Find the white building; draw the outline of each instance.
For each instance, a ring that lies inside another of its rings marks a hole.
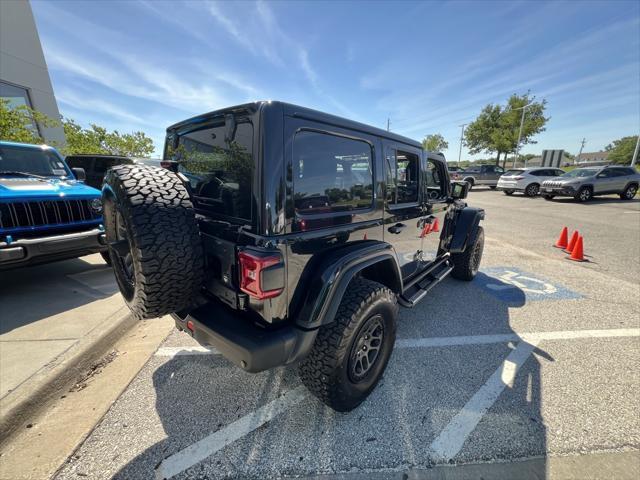
[[[50,79],[42,48],[30,4],[27,0],[0,0],[0,97],[8,100],[13,105],[26,105],[54,119],[59,119],[60,115]],[[65,139],[62,127],[48,128],[37,125],[38,130],[47,143],[64,144]]]

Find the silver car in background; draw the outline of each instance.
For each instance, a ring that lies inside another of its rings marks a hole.
[[[598,195],[617,194],[624,200],[631,200],[636,195],[640,181],[640,174],[633,167],[619,166],[605,166],[601,167],[591,167],[577,168],[555,179],[544,181],[541,188],[541,194],[546,200],[550,200],[557,196],[572,197],[578,201],[585,202]]]
[[[535,167],[533,168],[519,168],[507,170],[499,179],[497,185],[497,189],[503,191],[506,195],[510,195],[516,192],[522,192],[527,196],[534,197],[540,192],[540,188],[543,182],[547,180],[556,179],[566,173],[559,168],[547,167]]]

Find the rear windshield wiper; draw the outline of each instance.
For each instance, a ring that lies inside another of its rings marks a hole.
[[[35,178],[48,180],[48,177],[43,176],[26,172],[17,171],[5,170],[0,170],[0,175],[19,175],[27,177],[33,177]]]

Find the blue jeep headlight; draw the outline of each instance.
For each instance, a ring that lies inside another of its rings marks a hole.
[[[101,213],[102,211],[102,202],[100,198],[93,198],[95,199],[91,200],[90,205],[93,211],[97,213]]]

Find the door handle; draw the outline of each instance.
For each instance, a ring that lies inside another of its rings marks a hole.
[[[402,223],[398,223],[388,228],[389,233],[398,234],[406,227],[406,225]]]

